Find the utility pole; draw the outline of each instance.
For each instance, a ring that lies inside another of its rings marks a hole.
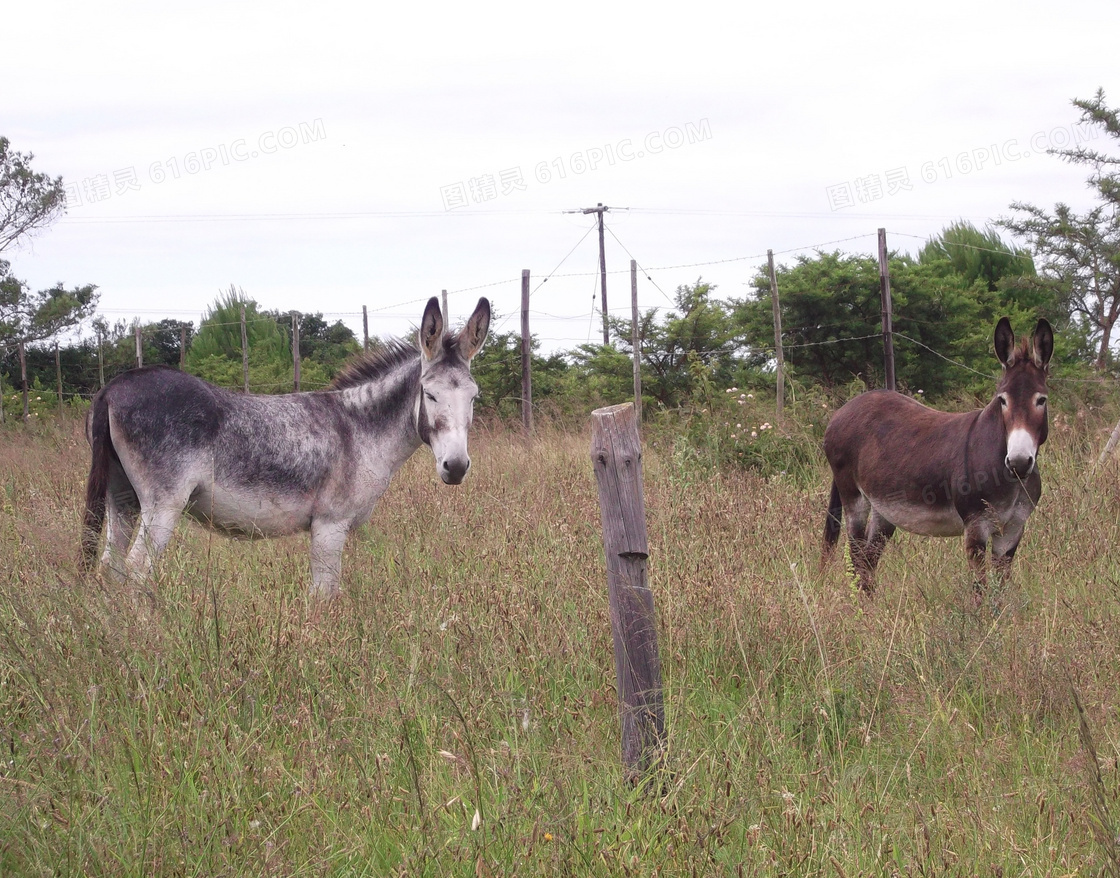
[[[581,213],[585,215],[597,214],[598,218],[599,252],[599,259],[601,283],[601,304],[603,327],[603,346],[609,345],[609,333],[607,291],[607,272],[605,264],[604,213],[612,209],[599,202],[596,207],[577,210],[565,211],[563,213]],[[618,209],[627,210],[630,208],[615,208]]]
[[[601,304],[603,327],[603,345],[607,346],[609,342],[608,307],[607,302],[607,285],[605,261],[605,247],[603,214],[611,209],[599,202],[595,208],[582,209],[581,212],[586,215],[594,213],[598,215],[599,259],[601,282]]]

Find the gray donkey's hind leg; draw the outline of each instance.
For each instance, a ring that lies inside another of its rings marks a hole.
[[[186,498],[179,502],[177,497],[149,506],[142,504],[139,525],[136,536],[128,556],[126,565],[129,579],[139,582],[146,580],[156,559],[164,549],[170,540],[186,505]]]
[[[101,562],[115,581],[123,581],[127,576],[126,559],[140,511],[139,501],[132,485],[118,463],[110,467],[106,499],[106,540]]]

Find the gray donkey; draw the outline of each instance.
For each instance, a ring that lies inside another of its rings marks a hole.
[[[483,297],[460,333],[446,333],[438,300],[432,297],[424,311],[416,345],[396,340],[354,359],[326,390],[275,396],[250,395],[228,391],[168,367],[144,367],[117,376],[95,396],[85,426],[92,453],[81,548],[81,568],[86,573],[94,568],[103,523],[108,520],[106,543],[101,560],[115,578],[145,581],[157,556],[166,547],[182,512],[222,534],[253,538],[311,531],[311,594],[330,599],[339,593],[342,553],[347,533],[367,519],[393,476],[422,443],[431,447],[439,476],[446,484],[461,484],[471,466],[466,443],[478,389],[469,366],[485,340],[490,322],[490,303]]]

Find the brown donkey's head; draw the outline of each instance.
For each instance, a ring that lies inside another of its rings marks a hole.
[[[997,388],[997,393],[1006,441],[1005,465],[1016,477],[1023,478],[1030,474],[1036,466],[1038,451],[1048,435],[1047,404],[1047,386],[1048,364],[1053,352],[1053,331],[1047,320],[1039,320],[1030,340],[1024,339],[1017,347],[1008,317],[1002,317],[997,325],[994,338],[996,354],[1003,366],[1003,373]]]

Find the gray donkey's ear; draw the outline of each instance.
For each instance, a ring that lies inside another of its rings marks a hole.
[[[442,352],[442,342],[444,330],[444,322],[439,300],[433,296],[427,303],[421,322],[418,334],[418,342],[423,355],[427,361],[434,361]]]
[[[468,362],[474,358],[481,348],[487,335],[491,317],[490,303],[484,296],[479,301],[474,311],[461,332],[459,338],[459,348],[461,354]]]

